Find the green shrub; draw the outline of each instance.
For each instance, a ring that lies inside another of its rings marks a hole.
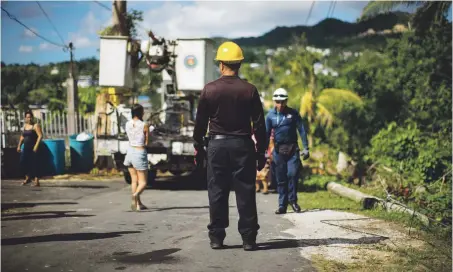
[[[433,135],[424,134],[412,123],[405,128],[399,127],[393,122],[387,128],[382,130],[372,138],[368,159],[391,168],[399,172],[407,182],[412,185],[435,181],[442,177],[451,161],[451,141],[439,138],[433,138]]]

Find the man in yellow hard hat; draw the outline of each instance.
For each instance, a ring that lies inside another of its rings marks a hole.
[[[248,251],[256,249],[256,238],[259,227],[257,214],[255,185],[256,171],[263,169],[266,160],[265,153],[267,146],[264,113],[259,94],[255,86],[239,78],[238,73],[244,57],[241,48],[233,42],[225,42],[218,49],[216,59],[219,63],[221,77],[205,86],[199,100],[194,132],[195,148],[199,152],[204,152],[203,138],[207,131],[207,127],[209,122],[209,143],[207,147],[207,166],[208,194],[210,206],[210,222],[208,226],[211,249],[221,249],[226,235],[225,229],[229,226],[228,203],[230,187],[234,186],[239,216],[238,228],[243,240],[243,248]],[[257,142],[256,147],[251,137],[254,133]]]

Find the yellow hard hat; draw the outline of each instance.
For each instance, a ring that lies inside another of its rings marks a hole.
[[[218,48],[217,53],[215,60],[227,63],[240,63],[244,58],[242,50],[236,43],[228,41],[229,42],[225,42]]]

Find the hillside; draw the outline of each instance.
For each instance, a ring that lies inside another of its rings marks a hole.
[[[350,23],[331,18],[324,20],[313,26],[278,27],[258,37],[242,37],[232,40],[244,47],[266,47],[273,48],[290,44],[294,36],[300,36],[305,33],[308,44],[321,48],[330,47],[348,47],[348,43],[344,39],[356,38],[359,34],[366,32],[369,28],[377,32],[391,29],[397,24],[402,24],[407,25],[409,18],[409,13],[399,12],[395,12],[377,16],[373,18],[360,22],[354,23]],[[381,39],[384,43],[384,38],[380,39],[372,38],[363,38],[364,45],[375,46]],[[217,43],[221,43],[226,38],[218,37],[213,38]],[[355,39],[353,39],[355,44]]]

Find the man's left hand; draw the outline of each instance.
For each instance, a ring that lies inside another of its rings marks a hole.
[[[302,158],[303,160],[307,160],[310,156],[309,151],[308,149],[304,149],[301,153]]]

